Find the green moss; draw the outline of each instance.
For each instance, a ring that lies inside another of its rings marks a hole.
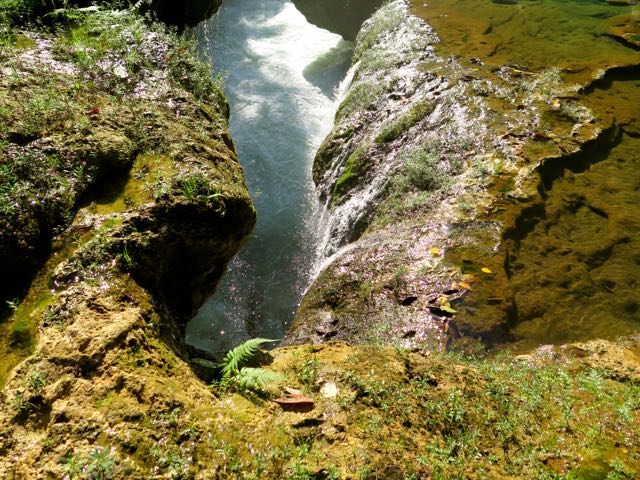
[[[434,108],[434,104],[428,100],[422,99],[414,103],[411,107],[409,111],[397,119],[384,126],[380,133],[376,136],[375,143],[380,144],[392,141],[398,138],[404,133],[431,113]]]
[[[33,344],[33,340],[32,326],[31,326],[28,318],[21,317],[13,322],[11,329],[11,342],[12,346],[23,349],[31,350]]]
[[[383,82],[361,82],[349,89],[349,94],[337,109],[336,116],[337,121],[348,117],[354,113],[359,111],[364,110],[372,104],[386,88]]]
[[[367,27],[360,32],[357,38],[356,48],[354,52],[353,62],[358,61],[376,42],[382,35],[397,28],[405,18],[402,11],[396,9],[390,12],[386,11],[382,14],[378,13],[371,18]]]
[[[358,147],[346,160],[343,172],[341,176],[336,183],[333,190],[332,198],[332,202],[336,201],[341,197],[358,182],[359,177],[366,171],[367,165],[367,158],[366,154],[368,149],[367,147]]]

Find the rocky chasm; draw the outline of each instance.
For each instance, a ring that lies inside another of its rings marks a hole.
[[[8,266],[19,255],[35,260],[20,284],[8,282],[1,287],[7,307],[0,325],[0,477],[9,479],[182,478],[634,478],[640,470],[640,360],[632,288],[612,275],[634,241],[634,206],[610,210],[589,187],[602,184],[613,202],[634,188],[628,172],[637,158],[637,51],[632,46],[638,28],[633,6],[600,2],[502,3],[468,0],[460,10],[436,1],[429,5],[395,0],[372,15],[356,6],[350,27],[325,25],[355,40],[352,82],[336,114],[334,128],[319,149],[311,172],[328,217],[323,244],[326,266],[307,292],[284,345],[252,360],[281,379],[255,391],[222,381],[218,373],[202,368],[184,342],[184,326],[216,285],[226,265],[254,228],[255,214],[227,125],[229,111],[218,80],[198,59],[192,42],[130,9],[65,9],[37,24],[42,11],[2,6],[0,101],[0,209],[2,260]],[[485,355],[486,346],[567,340],[548,336],[547,318],[577,319],[569,313],[531,311],[536,302],[522,293],[550,286],[567,306],[581,301],[577,293],[609,291],[626,314],[625,338],[602,340],[597,332],[580,343],[524,349],[526,354]],[[539,57],[515,58],[518,29],[537,24],[536,46],[545,45],[557,35],[551,16],[577,22],[566,45],[599,45],[591,57],[570,52],[541,65]],[[312,411],[286,412],[271,401],[287,388],[300,390],[313,401]],[[545,262],[558,256],[572,266],[576,257],[587,260],[574,273],[562,273],[567,285],[544,281]],[[556,225],[585,225],[570,240],[606,238],[601,250],[586,243],[567,246]],[[308,20],[321,24],[318,10]]]

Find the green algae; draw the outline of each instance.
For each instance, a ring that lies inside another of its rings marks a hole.
[[[20,34],[15,36],[14,41],[14,47],[21,50],[25,50],[33,48],[36,46],[36,42],[31,38],[25,35],[20,35]]]
[[[344,170],[341,176],[337,181],[333,189],[332,202],[338,201],[359,179],[365,172],[367,168],[367,147],[357,147],[350,155],[345,162]]]
[[[175,170],[171,158],[163,155],[141,154],[137,158],[131,170],[125,175],[96,189],[92,200],[78,210],[75,223],[89,213],[106,217],[97,230],[72,225],[68,234],[54,242],[54,253],[45,264],[32,283],[25,298],[21,300],[12,315],[0,324],[0,387],[4,385],[12,368],[25,358],[33,353],[39,326],[47,314],[47,308],[54,300],[55,288],[50,278],[58,266],[73,256],[77,249],[100,233],[114,228],[122,224],[123,220],[113,215],[147,203],[153,202],[157,193],[158,184],[168,183]],[[97,280],[90,275],[83,281],[92,282]]]
[[[176,170],[172,158],[166,155],[152,154],[140,154],[136,159],[130,171],[125,175],[98,188],[86,204],[87,211],[100,215],[110,215],[116,213],[121,213],[133,208],[155,201],[158,196],[168,192],[171,177],[175,174]]]
[[[616,125],[577,154],[564,155],[554,140],[534,141],[529,145],[529,153],[542,156],[549,155],[539,168],[539,196],[534,202],[523,205],[507,201],[494,213],[508,226],[503,239],[503,251],[486,258],[469,246],[451,252],[450,257],[455,263],[464,258],[477,266],[487,266],[494,274],[483,275],[476,270],[477,280],[459,308],[458,321],[463,331],[468,324],[490,343],[508,342],[513,350],[525,351],[543,343],[558,344],[595,338],[616,338],[640,331],[640,297],[637,293],[637,280],[640,276],[640,220],[637,215],[640,198],[636,173],[640,163],[637,106],[640,102],[640,80],[636,74],[622,72],[610,74],[583,94],[580,101],[598,114],[604,124],[614,120]],[[567,117],[561,116],[559,129],[566,129]]]
[[[21,300],[10,316],[0,323],[0,389],[4,386],[12,368],[25,358],[32,354],[35,346],[38,327],[54,297],[54,291],[50,281],[51,274],[62,259],[55,255],[45,266],[43,271],[34,280],[27,296]]]
[[[444,54],[455,54],[466,60],[475,59],[491,67],[507,65],[518,65],[531,70],[539,70],[554,65],[572,74],[574,82],[584,83],[598,76],[600,72],[611,67],[638,64],[637,52],[621,43],[611,36],[615,29],[631,30],[638,27],[638,7],[611,5],[601,2],[560,1],[499,3],[488,0],[461,0],[455,3],[445,0],[435,0],[427,4],[419,0],[411,0],[413,12],[427,20],[435,29],[442,42],[436,48]]]

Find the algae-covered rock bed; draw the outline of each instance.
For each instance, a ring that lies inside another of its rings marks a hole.
[[[612,6],[602,2],[499,3],[467,1],[452,7],[449,2],[397,2],[390,2],[364,23],[356,42],[351,86],[337,112],[336,125],[315,156],[313,174],[317,189],[329,212],[324,247],[327,263],[305,297],[286,341],[292,343],[330,339],[397,342],[405,347],[446,348],[457,342],[469,350],[507,344],[522,351],[544,343],[559,343],[601,337],[614,338],[638,332],[635,285],[638,272],[634,246],[639,233],[633,176],[637,166],[638,90],[638,50],[621,42],[614,33],[620,24],[630,33],[637,27],[637,12],[630,7]],[[564,28],[562,47],[554,40]]]
[[[637,264],[634,168],[638,135],[637,12],[623,2],[574,2],[579,20],[561,55],[545,57],[543,46],[568,29],[543,29],[545,15],[562,18],[567,6],[467,0],[451,10],[450,2],[388,2],[364,24],[356,39],[351,85],[313,165],[313,177],[328,214],[324,268],[307,292],[284,345],[250,358],[256,374],[272,380],[265,385],[247,384],[228,374],[184,345],[184,325],[215,288],[227,264],[253,230],[256,216],[227,126],[229,112],[219,79],[199,58],[191,41],[152,18],[183,28],[216,10],[219,1],[190,2],[182,17],[166,18],[169,2],[63,3],[11,0],[0,5],[0,431],[0,479],[22,479],[635,479],[640,473],[640,345],[633,265]],[[352,37],[364,15],[358,2],[343,5],[357,10],[333,22],[323,2],[298,2],[311,20]],[[536,54],[523,58],[518,11],[534,25]]]

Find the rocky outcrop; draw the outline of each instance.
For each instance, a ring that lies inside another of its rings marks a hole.
[[[10,304],[0,323],[0,383],[3,387],[0,403],[0,478],[91,478],[91,473],[74,473],[61,457],[77,458],[118,438],[130,453],[145,454],[123,465],[120,478],[149,478],[148,455],[158,429],[151,424],[132,426],[145,410],[161,416],[182,408],[194,409],[212,395],[185,362],[184,325],[207,296],[212,293],[226,265],[255,225],[255,214],[227,127],[228,106],[209,69],[197,60],[193,46],[157,25],[148,25],[131,12],[87,12],[72,31],[51,33],[10,30],[13,42],[0,47],[4,68],[0,82],[0,159],[1,270],[13,280],[13,285],[3,276],[3,296]],[[32,281],[26,295],[20,287],[24,279]],[[121,394],[124,401],[112,401]]]
[[[460,40],[454,8],[447,41],[460,42],[461,48],[452,56],[449,43],[442,44],[438,32],[411,11],[409,2],[389,2],[364,24],[356,42],[352,83],[336,115],[336,125],[319,150],[312,170],[318,193],[328,208],[324,247],[327,260],[323,270],[308,291],[286,340],[291,343],[332,339],[397,342],[402,345],[445,349],[452,340],[471,337],[493,344],[511,340],[513,323],[518,320],[518,298],[511,282],[509,264],[511,226],[526,230],[517,220],[526,208],[539,209],[546,197],[547,181],[539,182],[548,166],[569,163],[598,147],[611,148],[620,131],[613,116],[580,95],[582,87],[600,75],[599,65],[607,63],[606,54],[593,61],[597,66],[581,65],[584,84],[564,81],[560,69],[550,65],[527,68],[501,63],[502,56],[465,58],[463,52],[476,46]],[[635,51],[611,44],[610,68],[637,63]],[[477,42],[489,42],[493,30],[484,25],[485,34]],[[558,59],[569,64],[576,55]],[[451,6],[445,2],[437,8],[445,10]]]
[[[306,17],[308,22],[325,29],[340,35],[346,40],[354,40],[360,29],[363,22],[370,17],[377,8],[383,3],[382,0],[351,0],[347,1],[337,0],[324,1],[304,0],[292,0],[296,7]]]

